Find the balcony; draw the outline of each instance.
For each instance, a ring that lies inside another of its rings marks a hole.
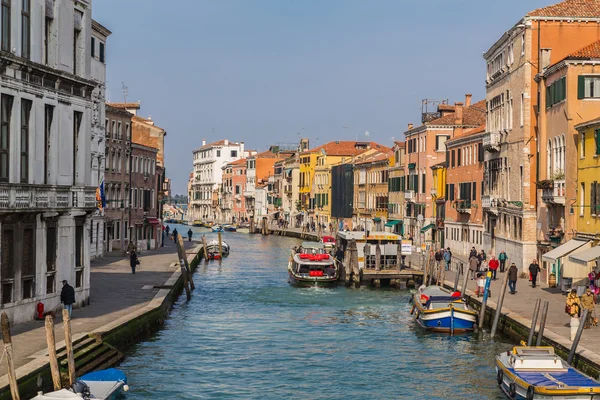
[[[542,189],[542,200],[544,203],[556,205],[565,205],[565,199],[566,185],[565,180],[553,180],[551,187],[546,187]]]
[[[482,206],[483,210],[493,214],[498,214],[498,199],[496,195],[486,195],[482,196]]]
[[[458,213],[469,214],[471,214],[472,203],[468,200],[457,200],[455,203],[455,207]]]
[[[483,137],[483,146],[484,150],[491,152],[499,152],[500,150],[500,133],[496,132],[486,132]]]
[[[255,194],[255,191],[244,191],[243,194],[243,196],[249,198],[253,198]]]
[[[76,188],[70,187],[42,186],[10,184],[0,186],[0,211],[25,211],[42,210],[46,211],[59,210],[68,210],[73,208],[86,209],[95,209],[97,205],[95,196],[96,188],[84,187]]]
[[[405,191],[404,194],[405,201],[414,201],[415,199],[415,194],[414,190],[407,190],[409,191]]]

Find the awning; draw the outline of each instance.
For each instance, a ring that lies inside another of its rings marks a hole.
[[[385,227],[392,227],[399,224],[402,224],[402,221],[400,220],[390,220],[392,221],[388,221],[385,225]]]
[[[585,265],[589,262],[594,260],[600,258],[600,245],[598,246],[592,247],[588,249],[579,251],[574,253],[569,256],[569,260]]]
[[[553,263],[558,259],[579,248],[589,242],[586,240],[571,239],[571,240],[558,247],[543,255],[542,259]]]
[[[381,222],[381,218],[377,217],[373,218],[373,221],[377,223],[380,222]]]
[[[427,225],[420,229],[421,233],[424,233],[431,229],[436,225],[432,223]]]
[[[160,224],[160,220],[157,218],[147,217],[146,219],[145,217],[145,222],[152,225],[158,225]]]
[[[416,163],[409,163],[408,165],[408,169],[415,169],[416,165]]]

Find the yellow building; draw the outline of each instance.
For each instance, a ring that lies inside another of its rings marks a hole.
[[[405,142],[395,142],[393,149],[394,158],[390,162],[388,188],[388,218],[385,227],[390,228],[391,232],[401,235],[404,235],[404,229],[403,220],[405,216],[405,211],[406,207],[404,195],[406,184],[406,179],[404,170],[405,154]]]
[[[354,226],[358,226],[368,231],[383,231],[388,219],[388,193],[389,171],[390,163],[394,165],[394,158],[391,149],[384,149],[382,150],[373,150],[366,152],[357,158],[354,167],[355,188],[354,199],[353,221]]]
[[[597,239],[600,234],[600,117],[590,121],[579,124],[575,126],[579,135],[578,148],[577,177],[579,194],[576,206],[570,205],[571,213],[577,215],[577,236],[593,239]]]
[[[446,194],[446,162],[442,162],[431,167],[432,171],[433,179],[431,193],[433,214],[435,217],[435,223],[431,228],[435,237],[434,243],[439,244],[439,247],[445,248],[444,231],[445,208]]]

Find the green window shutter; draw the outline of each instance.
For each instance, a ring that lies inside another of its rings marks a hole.
[[[478,183],[474,182],[472,184],[472,196],[471,200],[474,201],[476,200],[476,193],[477,195],[476,188],[476,184]]]
[[[585,96],[585,76],[581,75],[579,76],[578,77],[578,99],[583,99]]]
[[[596,146],[595,153],[596,155],[600,155],[600,129],[596,129],[598,130],[595,130],[595,142]]]
[[[546,89],[546,108],[550,108],[552,105],[551,91],[551,87],[549,86],[547,86]]]
[[[591,184],[590,197],[590,208],[591,214],[596,214],[596,188],[597,183],[596,182],[592,182]]]
[[[566,77],[565,77],[561,79],[562,97],[563,100],[566,99]]]

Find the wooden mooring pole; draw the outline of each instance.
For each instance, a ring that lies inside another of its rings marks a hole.
[[[12,397],[13,400],[20,400],[15,368],[14,365],[14,361],[12,343],[9,320],[6,312],[3,312],[1,316],[0,321],[1,329],[3,337],[4,347],[5,356],[7,361],[9,384]]]
[[[464,267],[461,262],[461,269],[463,270],[463,274],[464,278],[463,279],[463,284],[462,286],[461,293],[463,297],[466,295],[467,285],[469,277],[469,271],[465,270],[464,271]]]
[[[567,362],[570,366],[572,364],[578,344],[580,340],[585,324],[589,311],[588,309],[585,309],[582,315],[582,318],[580,323],[575,337],[568,357]]]
[[[549,305],[549,301],[545,301],[543,305],[541,318],[540,323],[540,327],[538,333],[536,342],[536,346],[541,346],[542,342],[543,336]]]
[[[505,273],[502,283],[495,312],[494,319],[491,331],[491,338],[493,339],[496,333],[501,312],[506,291],[508,280],[508,273]]]
[[[65,341],[65,345],[67,357],[68,369],[68,386],[70,387],[75,382],[76,376],[75,364],[73,348],[71,326],[71,320],[67,309],[63,309],[62,311],[64,331]]]
[[[460,268],[458,265],[457,263],[457,270],[455,274],[455,279],[453,288],[453,292],[455,292],[457,291],[460,277],[460,272],[461,274]]]
[[[527,346],[531,346],[533,343],[533,336],[534,336],[537,323],[537,320],[540,308],[541,303],[541,299],[537,298],[532,318],[531,328],[529,333],[527,342]]]
[[[205,262],[206,263],[208,263],[209,260],[208,255],[207,245],[206,236],[204,235],[202,236],[203,250],[203,254]]]
[[[218,246],[220,260],[222,257],[222,233],[220,232],[218,232]]]
[[[183,241],[180,234],[177,241],[176,244],[177,253],[180,265],[180,269],[183,280],[185,292],[188,302],[191,298],[190,277],[191,276],[189,269],[186,264],[187,264],[186,255]]]
[[[55,340],[55,336],[54,319],[51,315],[47,315],[45,321],[46,338],[48,350],[50,367],[54,390],[57,391],[61,389],[61,380],[59,366],[57,356]]]
[[[184,261],[185,269],[185,273],[186,273],[190,288],[192,291],[195,290],[195,285],[193,279],[192,272],[187,259],[187,255],[185,251],[185,247],[183,239],[179,234],[178,239],[177,248],[179,259]]]

